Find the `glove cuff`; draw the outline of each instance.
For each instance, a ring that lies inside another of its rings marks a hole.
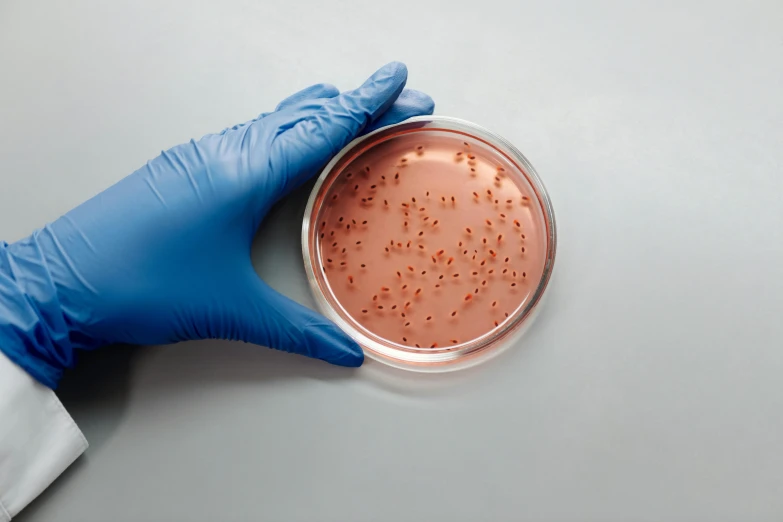
[[[57,386],[64,369],[74,366],[75,353],[69,335],[70,330],[65,318],[42,250],[38,240],[40,231],[12,245],[0,241],[0,349],[14,362],[41,383],[53,389]]]

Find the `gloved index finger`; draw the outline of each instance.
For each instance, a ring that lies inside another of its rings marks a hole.
[[[409,118],[419,116],[433,114],[435,105],[431,97],[424,93],[414,90],[404,89],[400,95],[391,107],[382,114],[363,130],[363,134],[371,132],[379,128],[401,122]]]

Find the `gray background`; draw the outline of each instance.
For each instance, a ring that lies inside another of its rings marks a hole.
[[[163,148],[253,117],[295,90],[322,80],[349,89],[392,58],[408,63],[411,85],[434,96],[438,113],[473,120],[511,139],[536,166],[550,190],[559,220],[561,242],[554,282],[540,319],[519,346],[484,366],[459,374],[432,377],[389,372],[373,363],[353,372],[251,346],[218,342],[134,349],[120,346],[91,355],[63,382],[62,399],[92,444],[84,456],[18,519],[24,521],[237,520],[306,521],[720,521],[783,519],[783,318],[783,4],[779,1],[632,2],[222,1],[3,1],[0,11],[0,237],[15,241],[136,169]],[[289,296],[311,305],[300,258],[299,230],[305,192],[284,202],[263,225],[255,253],[259,274]]]

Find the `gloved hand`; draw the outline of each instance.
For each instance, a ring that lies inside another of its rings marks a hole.
[[[275,292],[258,277],[251,264],[250,253],[254,233],[272,205],[316,173],[340,149],[362,132],[433,111],[433,102],[426,94],[403,90],[408,73],[404,65],[392,62],[379,70],[358,89],[340,94],[333,85],[317,84],[287,98],[272,112],[240,125],[170,149],[112,187],[19,242],[9,245],[0,242],[0,349],[43,384],[55,388],[64,368],[73,366],[76,349],[90,349],[111,343],[158,344],[205,338],[239,340],[301,354],[346,366],[359,366],[364,358],[358,345],[326,319]]]

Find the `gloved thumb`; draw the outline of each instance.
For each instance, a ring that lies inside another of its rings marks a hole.
[[[340,366],[357,367],[363,363],[364,355],[359,345],[333,323],[324,317],[278,293],[261,280],[253,272],[253,283],[247,294],[247,303],[237,303],[231,314],[233,326],[230,338],[242,340],[251,343],[326,361]]]

